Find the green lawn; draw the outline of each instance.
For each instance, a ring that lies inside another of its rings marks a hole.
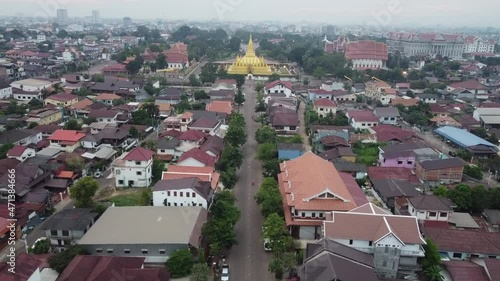
[[[277,139],[277,143],[303,143],[303,141],[300,135],[294,135],[292,136],[278,136]]]
[[[368,166],[375,166],[378,159],[379,151],[379,147],[382,145],[378,143],[373,144],[371,143],[365,144],[361,143],[357,143],[352,146],[353,151],[356,155],[356,162],[365,164]]]
[[[116,197],[111,197],[110,200],[111,202],[115,203],[115,205],[119,207],[122,206],[141,206],[141,194],[142,190],[138,190],[137,192],[129,194],[114,196]]]

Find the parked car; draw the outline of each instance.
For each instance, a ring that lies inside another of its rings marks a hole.
[[[221,276],[221,281],[229,281],[229,266],[227,264],[223,264],[225,265],[222,265]]]
[[[94,178],[99,178],[104,174],[100,171],[96,171],[95,173],[94,171]]]
[[[267,237],[265,240],[264,238],[264,249],[267,253],[268,252],[272,250],[270,245],[270,241]]]

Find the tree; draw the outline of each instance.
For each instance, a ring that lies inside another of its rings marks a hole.
[[[238,148],[230,144],[229,144],[224,147],[224,149],[216,165],[216,168],[221,171],[223,171],[231,167],[238,168],[241,166],[243,160],[243,156],[241,150]]]
[[[201,68],[201,72],[199,76],[200,79],[202,83],[209,83],[207,82],[214,83],[217,78],[218,65],[211,63],[207,63]]]
[[[265,178],[258,191],[255,197],[256,201],[260,206],[262,215],[266,218],[274,213],[281,215],[283,215],[283,211],[281,203],[282,202],[282,198],[279,190],[277,181],[273,178]]]
[[[257,82],[254,87],[254,90],[259,93],[264,89],[265,85],[261,82]]]
[[[91,82],[104,82],[105,80],[104,75],[100,74],[93,74],[91,78]]]
[[[235,168],[234,167],[230,167],[225,170],[221,171],[221,173],[220,178],[222,183],[226,189],[233,189],[236,184],[238,180],[238,176]]]
[[[80,130],[81,128],[81,126],[76,119],[71,119],[67,121],[64,127],[65,130]]]
[[[323,68],[321,67],[317,67],[314,71],[312,75],[317,78],[320,79],[326,75],[326,74]]]
[[[132,75],[134,75],[138,73],[142,67],[141,63],[139,61],[135,60],[130,62],[126,65],[126,70]]]
[[[229,125],[229,127],[226,133],[225,139],[226,143],[232,144],[234,146],[239,147],[245,143],[246,141],[245,122],[243,115],[240,113],[233,113],[230,118]]]
[[[70,245],[64,250],[50,257],[48,261],[50,267],[60,273],[62,273],[64,270],[73,259],[75,256],[80,255],[87,255],[88,253],[79,245]]]
[[[296,262],[295,254],[288,252],[293,245],[293,240],[288,235],[284,218],[275,213],[273,213],[267,217],[263,225],[263,230],[262,234],[264,239],[268,240],[271,249],[273,253],[273,257],[269,265],[269,271],[275,273],[276,277],[280,278],[283,272],[295,266]]]
[[[48,239],[42,239],[44,240],[40,240],[32,246],[33,247],[29,249],[29,253],[32,254],[36,255],[45,254],[49,253],[51,247],[50,240]]]
[[[66,163],[67,168],[74,171],[81,172],[85,166],[85,162],[83,158],[79,156],[76,156],[69,158]]]
[[[200,100],[207,99],[209,98],[207,94],[206,95],[205,91],[201,90],[196,90],[193,95],[195,100]]]
[[[191,86],[195,86],[196,87],[201,85],[201,83],[199,79],[197,78],[195,74],[191,74],[190,76],[189,74],[189,81]]]
[[[272,158],[274,159],[267,160],[263,162],[263,176],[266,177],[270,177],[277,178],[277,175],[281,172],[280,167],[280,163],[278,159],[276,158]]]
[[[307,77],[303,79],[303,85],[307,87],[308,87],[308,86],[310,83],[309,77],[308,79]]]
[[[347,117],[344,112],[337,112],[333,121],[333,125],[336,126],[347,126],[349,123],[349,121]]]
[[[281,280],[283,276],[283,273],[294,268],[296,264],[296,257],[294,253],[292,252],[286,252],[279,255],[274,255],[272,258],[268,268],[269,271],[275,274],[276,279],[280,279]]]
[[[257,157],[259,160],[264,161],[264,162],[272,159],[277,158],[277,150],[276,143],[263,143],[258,146]]]
[[[490,207],[488,203],[489,195],[487,190],[481,185],[477,186],[476,186],[471,189],[471,198],[472,196],[471,203],[472,203],[471,210],[473,212],[479,213],[483,211],[485,209]]]
[[[238,90],[237,94],[235,96],[235,100],[234,100],[236,104],[238,104],[240,107],[245,101],[245,97],[242,92],[241,90]]]
[[[69,33],[65,30],[64,29],[60,30],[57,34],[57,37],[61,39],[67,38],[69,35]]]
[[[152,170],[152,182],[155,183],[160,180],[161,180],[163,172],[165,171],[165,164],[164,162],[160,160],[155,158],[153,161]]]
[[[169,272],[172,278],[180,278],[188,276],[191,272],[193,265],[193,257],[189,249],[180,249],[173,252],[170,256],[166,263]]]
[[[139,133],[138,129],[134,126],[130,127],[129,131],[129,135],[133,138],[138,139],[139,137]]]
[[[269,82],[273,82],[279,80],[280,80],[280,75],[276,73],[274,73],[270,75],[268,81]]]
[[[196,263],[198,264],[194,264],[191,270],[190,281],[209,281],[210,268],[208,267],[206,263]]]
[[[464,174],[473,178],[480,180],[483,178],[483,173],[480,167],[475,165],[466,165],[464,168]]]
[[[82,208],[92,208],[95,204],[93,200],[93,197],[99,188],[98,184],[95,179],[89,176],[79,179],[76,184],[70,188],[70,197],[75,200],[75,207]]]
[[[255,137],[256,141],[260,144],[265,143],[276,143],[277,136],[275,131],[272,127],[268,126],[263,126],[259,128],[258,128],[256,132]]]
[[[426,242],[426,244],[422,247],[424,247],[425,255],[424,259],[422,261],[422,266],[424,270],[435,266],[439,266],[441,263],[441,256],[439,253],[438,247],[437,246],[433,241],[428,238],[427,237]]]
[[[458,184],[455,189],[450,189],[448,192],[448,197],[451,201],[455,203],[458,211],[466,212],[470,211],[470,210],[472,206],[472,192],[469,186],[462,184]]]
[[[4,159],[7,158],[7,153],[10,149],[14,147],[14,145],[10,143],[9,144],[5,144],[0,146],[0,159]]]
[[[441,269],[437,266],[433,266],[427,268],[423,271],[425,275],[429,278],[429,281],[440,281],[444,280],[444,278],[441,274]]]
[[[241,39],[241,38],[234,36],[229,40],[228,46],[229,50],[233,51],[234,52],[238,52],[240,51]]]
[[[140,110],[135,110],[137,111],[132,112],[132,123],[138,125],[146,125],[150,126],[152,123],[152,119],[150,113],[148,113],[145,109],[141,108]]]
[[[440,197],[447,197],[448,195],[448,188],[444,187],[446,186],[441,185],[439,186],[434,190],[433,195]]]

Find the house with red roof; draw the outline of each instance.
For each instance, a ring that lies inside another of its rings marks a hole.
[[[165,56],[165,60],[168,64],[168,68],[173,69],[181,69],[189,67],[189,60],[187,52],[185,52],[180,49],[172,49],[168,50],[162,51]]]
[[[477,80],[469,80],[461,82],[455,83],[452,84],[447,87],[447,91],[450,92],[457,91],[457,89],[468,90],[466,91],[472,92],[475,96],[475,98],[478,98],[478,95],[483,96],[488,94],[488,87],[482,84]]]
[[[380,125],[379,124],[379,119],[372,111],[362,110],[351,110],[347,111],[346,115],[349,119],[349,124],[355,129],[366,129]]]
[[[314,111],[321,117],[325,117],[329,115],[327,114],[336,114],[337,108],[337,107],[336,103],[331,100],[327,98],[324,98],[320,99],[314,100]]]
[[[117,63],[104,67],[101,71],[101,73],[104,75],[113,75],[124,74],[128,74],[128,72],[126,68],[126,65],[121,63]]]
[[[5,281],[20,281],[43,280],[55,280],[57,277],[57,272],[51,270],[48,263],[48,258],[51,256],[47,254],[39,255],[30,255],[22,251],[21,251],[15,260],[15,273],[13,273],[8,269],[12,269],[8,264],[4,263],[0,265],[0,280]],[[47,279],[42,279],[42,271],[44,272],[43,276]]]
[[[230,101],[215,100],[211,102],[206,104],[206,111],[217,112],[224,113],[229,115],[231,114],[233,110],[233,106],[231,101]]]
[[[209,135],[206,133],[202,131],[194,130],[189,130],[185,132],[184,132],[179,136],[177,138],[180,142],[179,149],[182,151],[187,151],[193,148],[198,147],[202,144]]]
[[[77,103],[78,101],[78,96],[72,94],[66,93],[61,93],[59,94],[51,95],[44,100],[44,105],[53,104],[51,105],[66,107],[70,106]]]
[[[388,49],[386,44],[381,42],[377,42],[368,40],[361,40],[346,44],[345,56],[347,60],[351,61],[353,69],[380,69],[386,67],[386,63],[388,59]]]
[[[68,152],[73,152],[76,148],[80,147],[80,142],[85,136],[85,134],[79,132],[74,130],[68,130],[58,129],[47,139],[51,142],[49,146],[61,150]]]
[[[209,166],[204,167],[184,166],[170,165],[167,171],[163,172],[162,176],[162,180],[180,179],[193,178],[193,177],[198,179],[202,182],[211,182],[211,188],[215,191],[219,189],[219,182],[220,174],[216,172],[214,168]]]
[[[23,162],[27,159],[35,156],[35,152],[36,153],[34,149],[27,146],[23,146],[17,145],[10,149],[7,153],[7,158],[16,159],[22,162]]]
[[[154,154],[154,152],[142,147],[137,147],[117,158],[112,165],[115,179],[115,183],[117,187],[148,187],[152,181],[152,169]]]
[[[199,148],[194,148],[190,150],[183,153],[180,157],[177,164],[179,166],[183,166],[204,167],[208,166],[211,167],[215,167],[215,165],[217,158],[208,154],[204,151]]]
[[[105,105],[109,105],[112,106],[116,101],[121,99],[121,97],[113,93],[101,93],[94,99],[97,101],[104,103]]]
[[[277,94],[281,94],[287,96],[285,97],[290,97],[292,94],[292,84],[290,81],[286,81],[276,80],[265,85],[265,91],[267,95]]]

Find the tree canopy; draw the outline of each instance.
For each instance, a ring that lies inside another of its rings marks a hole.
[[[98,184],[94,178],[88,176],[82,178],[78,180],[76,184],[70,188],[70,197],[75,200],[75,207],[82,208],[92,208],[95,204],[93,200],[93,197],[99,188]]]
[[[180,249],[173,252],[170,256],[166,262],[167,267],[170,274],[172,278],[180,278],[188,276],[191,272],[193,265],[193,256],[190,250],[186,248],[187,249]]]

